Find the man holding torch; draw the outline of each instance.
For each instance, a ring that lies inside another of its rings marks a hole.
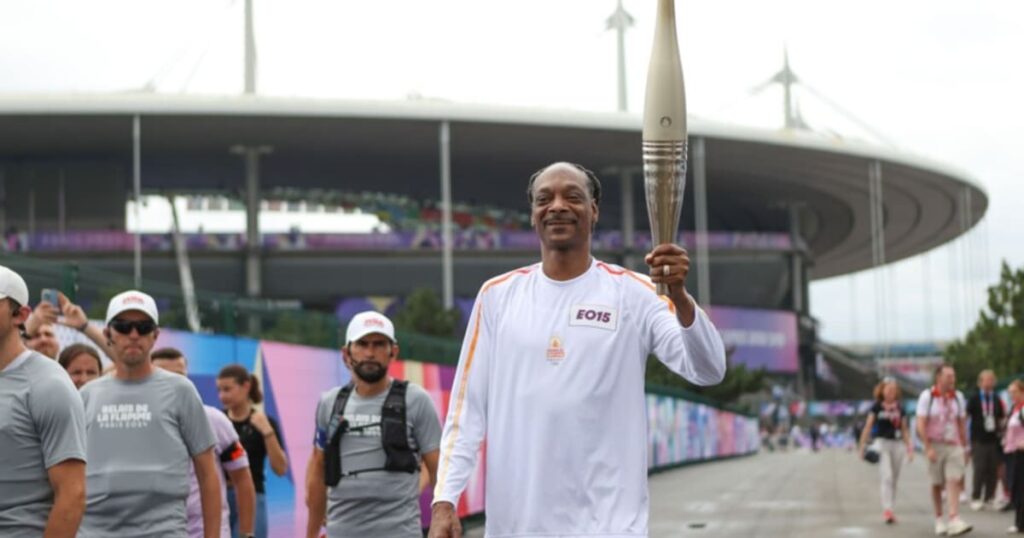
[[[648,510],[644,376],[647,355],[654,353],[667,367],[697,385],[720,383],[726,368],[724,346],[710,320],[683,288],[690,264],[686,250],[675,244],[660,244],[644,257],[651,274],[647,277],[594,259],[590,252],[591,235],[599,215],[600,184],[595,175],[577,164],[556,163],[533,175],[528,186],[532,223],[542,242],[541,262],[487,281],[478,294],[465,337],[441,444],[440,463],[432,513],[431,538],[461,537],[455,505],[475,466],[481,441],[487,439],[486,500],[488,536],[646,536]],[[655,284],[667,285],[667,295],[656,295]]]
[[[684,289],[690,263],[686,250],[675,244],[682,200],[686,150],[686,111],[672,0],[660,0],[644,112],[643,155],[646,191],[654,248],[645,256],[649,277],[593,259],[590,239],[599,217],[601,183],[593,173],[576,163],[555,163],[533,174],[526,188],[533,226],[541,241],[541,262],[489,280],[479,291],[466,332],[441,443],[440,461],[432,511],[431,538],[461,537],[456,506],[476,463],[480,444],[486,439],[486,507],[488,536],[633,537],[648,535],[648,507],[644,376],[647,356],[652,353],[671,370],[698,385],[709,385],[721,382],[727,369],[723,342],[707,316]]]

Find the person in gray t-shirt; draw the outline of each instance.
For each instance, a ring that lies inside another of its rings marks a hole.
[[[29,316],[27,287],[21,277],[6,267],[0,266],[0,536],[11,538],[49,536],[72,537],[78,531],[85,505],[85,429],[82,402],[67,373],[54,361],[38,353],[27,350],[22,343],[20,328]]]
[[[316,413],[316,435],[313,454],[307,472],[307,504],[309,508],[308,537],[317,538],[326,513],[327,533],[330,538],[355,536],[422,537],[419,497],[425,484],[419,472],[384,470],[386,457],[382,442],[381,423],[382,408],[394,382],[387,374],[388,364],[399,355],[391,321],[376,312],[365,312],[354,317],[347,329],[346,346],[343,350],[346,362],[353,374],[352,390],[345,405],[343,415],[348,427],[340,441],[341,480],[333,487],[327,487],[324,471],[330,439],[338,422],[332,415],[340,386],[322,394]],[[405,393],[406,433],[409,447],[416,455],[416,462],[426,467],[427,482],[433,484],[436,478],[441,430],[437,412],[429,395],[422,387],[409,383]]]
[[[108,309],[106,335],[114,350],[115,373],[87,384],[82,389],[86,420],[89,464],[87,468],[87,506],[80,533],[80,538],[186,537],[186,500],[189,493],[189,464],[193,463],[200,486],[205,538],[219,538],[221,508],[220,487],[213,450],[215,441],[198,392],[187,378],[153,367],[149,355],[158,335],[158,314],[152,298],[138,291],[128,291],[113,298]]]

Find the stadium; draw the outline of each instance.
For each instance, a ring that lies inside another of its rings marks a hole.
[[[531,173],[552,161],[576,161],[597,172],[604,185],[594,249],[599,258],[634,267],[650,245],[640,162],[640,120],[637,115],[467,105],[427,100],[388,102],[281,99],[249,95],[216,97],[128,94],[0,97],[0,222],[7,233],[6,249],[38,258],[76,259],[79,266],[133,275],[133,234],[128,231],[136,149],[141,194],[218,198],[245,215],[246,200],[260,200],[264,212],[300,205],[306,211],[359,213],[376,216],[376,226],[357,232],[264,231],[256,248],[249,248],[245,227],[231,233],[184,230],[188,264],[197,289],[259,297],[342,315],[370,298],[402,297],[418,287],[432,287],[465,310],[486,278],[537,261],[537,241],[529,226],[524,187]],[[736,350],[733,360],[812,381],[817,340],[807,289],[811,280],[842,275],[921,254],[963,234],[983,217],[988,203],[985,191],[967,174],[937,162],[884,147],[795,129],[760,130],[694,119],[690,121],[690,155],[680,239],[697,261],[688,281],[693,295],[719,313],[715,320]],[[142,274],[155,281],[179,282],[181,265],[168,233],[142,234]],[[444,264],[443,199],[452,200],[452,262]]]

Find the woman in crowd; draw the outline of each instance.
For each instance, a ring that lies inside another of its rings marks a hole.
[[[908,461],[913,459],[913,449],[907,423],[901,408],[901,391],[894,379],[886,378],[874,390],[875,403],[869,412],[859,442],[859,452],[863,458],[869,440],[873,431],[879,453],[879,468],[881,480],[881,502],[883,510],[883,519],[888,525],[897,522],[893,511],[899,475],[905,453]]]
[[[102,362],[96,349],[86,344],[73,344],[63,349],[60,353],[58,359],[59,364],[67,371],[76,388],[80,389],[87,383],[98,378],[103,370]]]
[[[1007,464],[1007,472],[1011,474],[1008,481],[1012,492],[1012,500],[1015,510],[1015,524],[1008,529],[1008,533],[1020,533],[1024,526],[1024,481],[1024,419],[1024,382],[1018,379],[1011,382],[1008,388],[1012,407],[1008,417],[1006,432],[1003,439],[1003,450],[1008,457]]]
[[[263,401],[258,379],[244,367],[236,364],[224,367],[218,374],[217,385],[219,398],[235,428],[242,444],[247,453],[257,496],[256,503],[256,538],[267,538],[267,513],[265,495],[265,461],[269,460],[271,468],[276,475],[282,476],[287,472],[288,462],[280,436],[280,429],[277,421],[257,410],[255,406]],[[237,535],[237,514],[233,490],[229,488],[228,497],[231,513],[232,534]]]

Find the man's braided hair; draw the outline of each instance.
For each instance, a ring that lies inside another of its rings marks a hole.
[[[601,197],[601,182],[594,172],[579,164],[570,162],[569,164],[585,175],[587,179],[587,183],[592,199],[599,204]],[[538,170],[530,176],[527,189],[527,196],[529,204],[532,206],[533,202],[533,189],[536,179],[546,170],[551,167],[550,165]]]

